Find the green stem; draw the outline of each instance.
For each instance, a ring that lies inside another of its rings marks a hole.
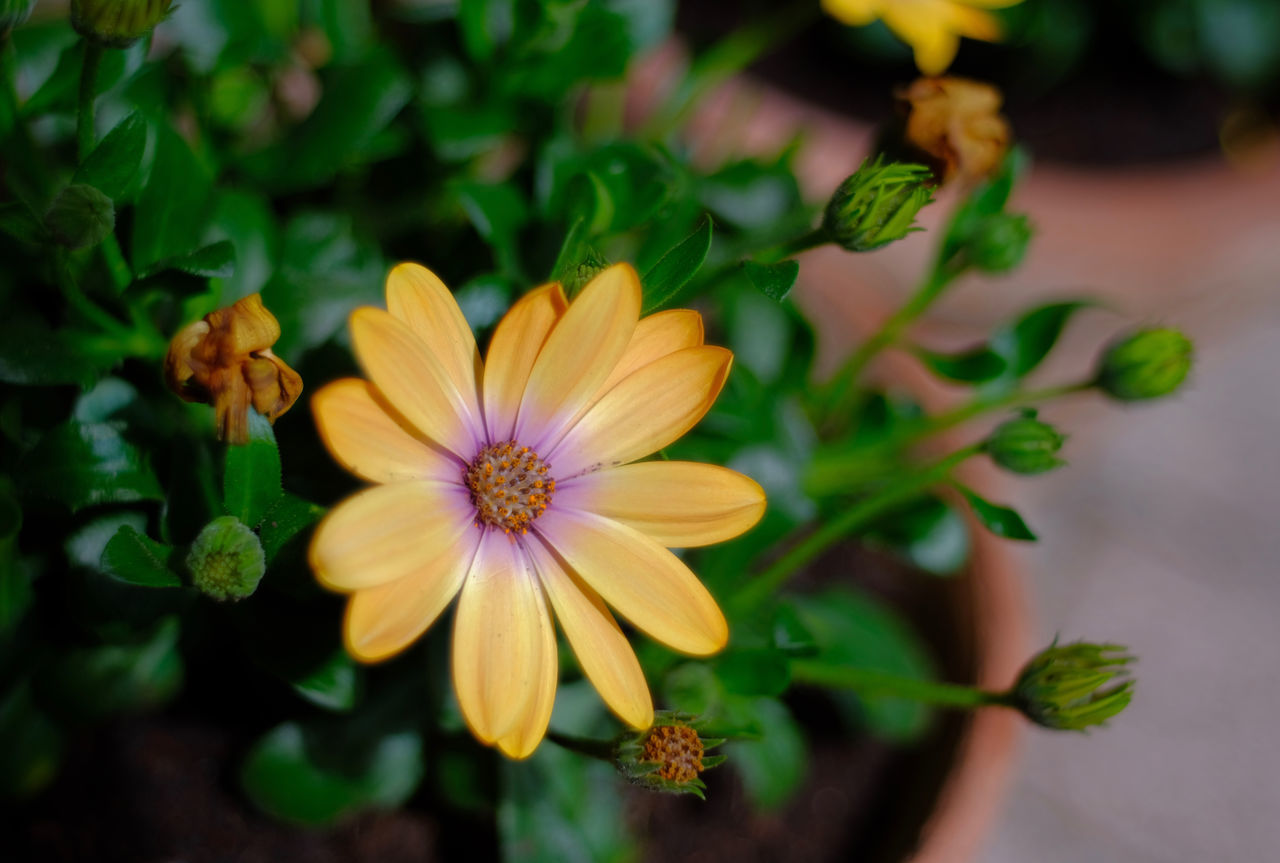
[[[133,273],[123,253],[115,234],[111,233],[103,241],[101,245],[101,252],[117,294],[133,282]]]
[[[757,253],[754,257],[764,263],[772,263],[784,260],[809,250],[832,242],[831,238],[826,229],[821,226],[813,230],[798,236]]]
[[[971,686],[906,678],[875,670],[829,665],[811,660],[795,660],[791,665],[793,682],[830,688],[848,689],[864,696],[887,696],[904,698],[936,706],[960,708],[974,708],[988,706],[1014,706],[1009,692],[994,692]]]
[[[114,336],[128,338],[131,334],[128,327],[95,304],[80,290],[71,271],[65,250],[59,249],[55,251],[53,264],[57,282],[66,302],[83,316],[104,331]]]
[[[824,424],[843,428],[856,410],[863,395],[858,380],[866,367],[881,351],[895,343],[910,324],[914,322],[937,298],[959,273],[950,267],[936,266],[909,301],[885,322],[881,329],[861,344],[837,371],[827,388],[829,405],[825,413]]]
[[[615,765],[614,750],[614,743],[610,740],[601,740],[560,734],[555,732],[547,732],[547,739],[567,750],[605,762],[611,765]]]
[[[981,444],[964,448],[913,474],[901,478],[895,483],[853,505],[819,527],[762,572],[748,580],[735,594],[731,601],[736,610],[749,611],[761,605],[777,592],[794,574],[837,542],[892,509],[914,498],[929,488],[947,480],[952,470],[962,462],[981,451]]]
[[[93,148],[96,138],[94,126],[94,118],[98,72],[104,48],[98,41],[86,38],[83,42],[84,48],[79,90],[77,122],[77,140],[78,162],[83,163]]]

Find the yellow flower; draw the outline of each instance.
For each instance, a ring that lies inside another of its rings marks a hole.
[[[1014,6],[1022,0],[821,0],[824,10],[842,23],[853,26],[864,26],[879,18],[902,40],[913,48],[916,64],[924,75],[940,75],[952,62],[957,52],[961,36],[989,41],[998,40],[1001,34],[998,20],[984,9]]]
[[[608,706],[626,723],[641,729],[653,723],[652,702],[641,667],[606,603],[646,634],[678,651],[694,655],[714,654],[728,641],[727,622],[711,595],[668,547],[699,546],[732,538],[754,525],[764,510],[764,494],[755,481],[722,467],[674,461],[635,462],[674,442],[700,420],[721,390],[733,358],[728,350],[705,345],[698,313],[674,309],[639,320],[641,288],[633,268],[619,264],[597,275],[569,305],[558,283],[540,287],[519,300],[496,327],[485,362],[456,303],[440,279],[419,265],[401,264],[387,277],[387,310],[361,307],[350,318],[353,348],[370,381],[343,379],[321,389],[311,401],[320,432],[334,458],[365,480],[380,483],[339,504],[318,527],[309,554],[320,583],[350,595],[344,626],[346,649],[363,662],[388,658],[416,640],[456,596],[452,652],[453,685],[464,717],[476,737],[517,759],[531,754],[545,734],[559,677],[553,614],[582,668]]]

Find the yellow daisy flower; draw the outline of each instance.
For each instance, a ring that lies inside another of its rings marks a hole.
[[[728,350],[703,344],[702,318],[694,311],[672,309],[640,320],[641,286],[634,270],[624,263],[600,272],[570,305],[558,284],[543,285],[518,301],[498,324],[483,364],[473,335],[449,290],[434,274],[419,265],[401,264],[387,277],[387,309],[358,308],[349,320],[355,354],[370,380],[340,379],[317,392],[311,402],[321,435],[334,458],[358,476],[378,484],[335,506],[318,527],[310,548],[310,561],[321,584],[350,595],[344,625],[346,649],[363,662],[385,659],[414,642],[455,598],[451,675],[461,712],[476,737],[517,759],[533,753],[548,725],[559,673],[553,615],[586,675],[615,714],[638,729],[653,723],[653,707],[642,669],[608,605],[639,629],[675,650],[696,656],[714,653],[727,643],[728,626],[713,597],[669,548],[699,546],[732,538],[756,524],[764,510],[764,495],[757,482],[723,467],[672,461],[636,462],[678,439],[703,417],[722,388],[733,358]]]
[[[985,10],[1015,5],[1023,0],[822,0],[823,9],[839,21],[850,26],[864,26],[879,18],[902,40],[913,48],[916,64],[924,75],[939,75],[948,68],[957,53],[961,36],[989,41],[999,40],[1001,32],[998,20]]]

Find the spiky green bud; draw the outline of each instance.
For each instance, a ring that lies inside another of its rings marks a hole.
[[[1036,418],[1036,410],[1025,410],[1022,415],[999,425],[984,444],[984,448],[993,461],[1002,468],[1018,474],[1032,475],[1046,472],[1066,464],[1056,455],[1067,438],[1052,427]]]
[[[655,714],[653,725],[646,730],[625,732],[615,739],[613,747],[613,760],[620,774],[630,782],[651,790],[705,797],[705,783],[699,778],[700,773],[724,762],[724,755],[706,756],[706,751],[723,743],[724,739],[708,739],[701,736],[698,723],[692,715],[668,711],[660,711]]]
[[[265,555],[257,535],[247,526],[231,515],[215,519],[205,526],[193,544],[185,561],[195,587],[207,596],[219,601],[237,601],[253,594],[265,572]]]
[[[1179,331],[1169,328],[1160,328],[1139,331],[1115,341],[1103,352],[1095,385],[1112,398],[1123,401],[1135,401],[1157,398],[1173,393],[1183,383],[1191,368],[1193,356],[1193,344]]]
[[[92,39],[110,48],[126,48],[153,29],[167,14],[173,0],[71,0],[71,23],[75,30],[86,38]]]
[[[53,202],[45,216],[45,225],[49,232],[58,243],[72,250],[95,246],[114,230],[115,220],[114,206],[110,198],[92,186],[83,184],[73,184],[64,189]]]
[[[1101,724],[1123,711],[1133,697],[1134,681],[1128,677],[1128,665],[1136,660],[1123,646],[1082,642],[1060,646],[1055,642],[1032,659],[1022,671],[1013,691],[1014,705],[1034,722],[1046,728],[1062,730],[1082,730]]]
[[[878,156],[869,164],[865,161],[858,171],[843,181],[831,198],[825,210],[823,228],[832,241],[849,251],[862,252],[878,249],[920,228],[913,227],[917,212],[933,200],[929,184],[933,180],[929,170],[921,165],[892,162],[887,164]]]

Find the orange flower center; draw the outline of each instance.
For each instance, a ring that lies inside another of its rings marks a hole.
[[[702,759],[704,747],[696,731],[688,726],[658,726],[653,728],[644,742],[642,760],[661,764],[656,774],[663,779],[683,784],[696,779],[703,768]]]
[[[506,533],[527,533],[529,524],[544,513],[554,494],[555,480],[548,477],[549,467],[533,450],[512,440],[487,446],[476,455],[464,475],[464,480],[470,491],[471,501],[476,509],[476,525],[482,528],[487,525],[500,528]]]

